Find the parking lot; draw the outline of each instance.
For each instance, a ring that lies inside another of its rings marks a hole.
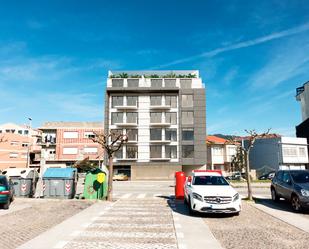
[[[94,202],[83,200],[28,199],[18,198],[14,201],[9,210],[0,210],[0,231],[3,236],[2,243],[3,248],[15,248],[19,246],[54,227],[59,227],[59,232],[65,236],[66,244],[58,248],[90,248],[102,245],[98,238],[103,234],[108,238],[108,248],[116,248],[121,245],[124,249],[127,242],[135,248],[173,248],[181,248],[193,249],[191,241],[197,248],[201,248],[200,241],[195,238],[199,230],[205,237],[208,233],[212,234],[223,248],[308,248],[309,233],[297,227],[298,219],[305,227],[309,221],[309,213],[293,213],[289,204],[284,201],[273,203],[269,198],[269,187],[255,187],[252,193],[258,197],[256,204],[243,201],[243,210],[239,216],[216,215],[202,215],[198,217],[191,217],[182,201],[178,201],[173,207],[174,181],[159,181],[131,182],[114,182],[114,196],[117,204],[111,207],[100,215],[96,215],[87,226],[80,228],[65,229],[61,228],[62,221],[73,219],[75,214],[85,212]],[[236,189],[244,196],[246,195],[246,188],[241,186]],[[296,222],[295,225],[281,219],[282,215]],[[111,228],[110,234],[105,232],[106,228]],[[101,202],[104,209],[108,204]],[[192,232],[187,230],[192,228]],[[46,236],[50,236],[47,231]],[[76,224],[80,223],[78,219]]]

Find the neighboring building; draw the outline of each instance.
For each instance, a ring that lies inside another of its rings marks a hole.
[[[98,164],[103,161],[103,148],[98,144],[93,142],[90,138],[94,136],[94,132],[99,133],[103,132],[103,122],[46,122],[40,129],[42,132],[42,163],[48,167],[64,167],[71,166],[78,161],[89,158],[89,160]]]
[[[297,126],[296,127],[296,136],[298,137],[302,137],[307,138],[307,141],[309,141],[309,81],[303,85],[303,86],[296,89],[296,99],[301,102],[302,116],[302,118],[303,122]],[[309,150],[309,145],[308,148]]]
[[[307,138],[285,137],[279,137],[262,138],[256,140],[253,147],[250,152],[250,168],[257,170],[257,173],[268,171],[277,170],[281,166],[286,166],[291,168],[295,167],[304,166],[308,163]]]
[[[10,168],[33,167],[39,167],[40,163],[40,154],[41,148],[39,144],[41,137],[40,130],[32,129],[28,126],[23,125],[19,125],[12,123],[8,123],[0,125],[0,140],[3,140],[0,143],[0,169]]]
[[[207,146],[207,167],[208,169],[230,171],[231,169],[231,165],[233,157],[236,155],[237,151],[237,145],[234,143],[226,139],[220,137],[208,135],[206,140]]]
[[[198,71],[110,71],[108,76],[105,103],[105,131],[114,130],[120,133],[127,133],[130,141],[114,157],[115,172],[123,172],[135,179],[173,179],[175,171],[189,171],[200,168],[206,164],[206,146],[205,142],[206,132],[206,116],[205,89]]]

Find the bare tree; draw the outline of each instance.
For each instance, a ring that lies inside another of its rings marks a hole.
[[[112,201],[113,179],[113,157],[114,153],[120,150],[124,143],[128,142],[128,137],[127,135],[114,132],[110,131],[109,134],[99,133],[94,132],[95,136],[91,138],[93,142],[100,144],[106,153],[108,158],[109,166],[108,192],[107,199],[108,201]]]

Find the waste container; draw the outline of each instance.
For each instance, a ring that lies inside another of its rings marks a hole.
[[[106,172],[103,172],[101,169],[97,168],[95,169],[90,171],[86,174],[84,186],[83,197],[86,199],[102,199],[106,198],[107,194],[107,183]]]
[[[26,168],[8,168],[3,171],[3,173],[9,177],[12,181],[14,183],[13,187],[14,185],[15,196],[20,197],[33,197],[33,196],[35,192],[36,186],[38,179],[38,173],[36,169]]]
[[[55,198],[70,199],[74,198],[76,190],[77,176],[77,172],[76,168],[48,168],[43,175],[43,194],[44,198]]]
[[[186,178],[185,174],[183,173],[185,172],[176,172],[175,175],[175,198],[178,199],[184,199],[184,186]]]

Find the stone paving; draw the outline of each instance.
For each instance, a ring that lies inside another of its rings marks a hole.
[[[90,249],[94,248],[117,249],[177,249],[177,243],[171,210],[165,200],[157,198],[153,199],[141,199],[137,202],[133,199],[120,199],[109,209],[104,212],[93,221],[84,231],[76,232],[76,238],[66,244],[63,248],[68,249]]]

